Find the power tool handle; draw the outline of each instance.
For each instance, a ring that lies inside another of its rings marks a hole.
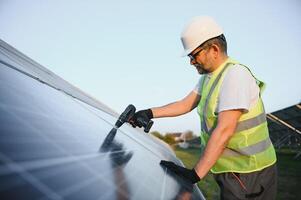
[[[148,133],[152,126],[154,122],[151,120],[149,120],[149,121],[144,129],[145,132]]]
[[[142,124],[142,125],[144,128],[144,132],[148,133],[152,126],[154,122],[151,120],[147,121],[149,122],[143,120],[142,118],[139,118],[137,119],[138,123]]]

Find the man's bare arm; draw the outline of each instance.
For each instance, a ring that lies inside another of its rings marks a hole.
[[[200,94],[199,96],[196,92],[192,91],[186,97],[179,101],[174,102],[160,107],[151,108],[153,115],[154,118],[167,117],[172,117],[181,115],[191,111],[192,110],[197,106],[200,99]]]
[[[219,113],[218,118],[218,122],[217,126],[210,137],[207,145],[204,151],[204,153],[198,162],[195,167],[195,170],[199,177],[202,178],[206,175],[216,162],[222,153],[226,146],[229,140],[234,133],[235,129],[236,129],[237,123],[243,111],[239,110],[227,110],[229,111],[224,111]]]

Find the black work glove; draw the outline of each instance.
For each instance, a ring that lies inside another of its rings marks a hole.
[[[130,118],[129,123],[135,128],[137,125],[140,129],[143,125],[142,122],[148,122],[153,118],[153,114],[151,110],[152,109],[149,109],[145,110],[141,110],[135,113],[131,119]]]
[[[201,180],[194,169],[188,169],[177,165],[172,162],[163,160],[162,161],[161,159],[160,164],[179,176],[187,180],[192,184],[196,183]]]

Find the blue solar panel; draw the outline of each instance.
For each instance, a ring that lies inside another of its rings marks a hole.
[[[39,65],[35,68],[35,64],[27,59],[16,50],[1,41],[0,76],[0,199],[151,199],[176,199],[187,196],[191,199],[204,199],[197,187],[188,184],[179,178],[169,174],[159,164],[160,160],[170,160],[181,164],[166,146],[151,136],[124,124],[119,130],[110,132],[116,120],[116,114],[82,93],[73,89],[67,82],[53,81],[54,75],[45,73]]]

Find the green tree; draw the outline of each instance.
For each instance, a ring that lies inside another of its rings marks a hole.
[[[152,135],[162,140],[164,140],[164,136],[159,132],[158,131],[155,131],[151,132]]]

